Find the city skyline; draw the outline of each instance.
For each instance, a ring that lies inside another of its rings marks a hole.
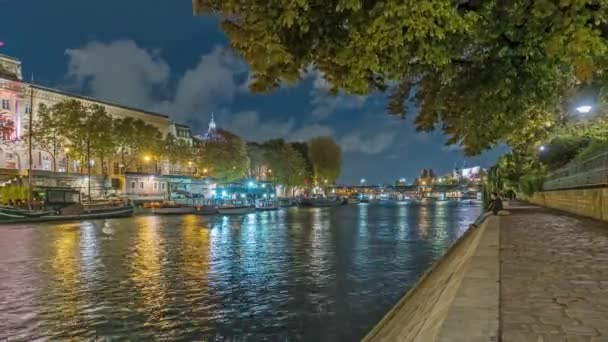
[[[0,52],[23,60],[24,78],[28,80],[35,74],[35,83],[125,105],[167,114],[177,122],[190,124],[195,134],[202,133],[213,111],[218,125],[255,142],[274,137],[299,140],[322,134],[332,135],[345,151],[343,171],[338,183],[355,184],[364,176],[369,184],[390,183],[401,178],[414,179],[422,168],[433,168],[441,175],[466,161],[467,165],[490,166],[505,149],[500,147],[475,158],[466,158],[457,146],[443,146],[445,139],[439,131],[428,134],[415,132],[410,119],[404,121],[392,118],[385,111],[386,98],[379,94],[362,97],[343,95],[332,97],[325,94],[327,84],[319,73],[311,71],[300,84],[284,87],[267,95],[252,94],[247,90],[248,68],[244,62],[232,54],[215,18],[193,16],[190,2],[171,4],[160,2],[146,3],[146,12],[141,12],[144,2],[94,4],[95,9],[78,10],[85,5],[69,0],[63,0],[51,4],[38,4],[40,10],[30,14],[31,1],[5,1],[0,4],[5,13],[15,13],[0,24],[5,35],[0,38],[5,43]],[[30,17],[33,24],[15,30],[18,18]],[[44,27],[45,35],[39,34]]]

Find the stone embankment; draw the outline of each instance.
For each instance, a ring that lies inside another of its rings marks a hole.
[[[487,341],[495,340],[498,329],[498,217],[491,217],[478,227],[472,227],[452,246],[442,259],[435,264],[364,339],[366,341]]]
[[[541,207],[519,204],[511,207],[509,216],[491,217],[477,228],[472,228],[439,260],[366,337],[363,341],[469,341],[540,342],[567,341],[608,342],[608,223]]]

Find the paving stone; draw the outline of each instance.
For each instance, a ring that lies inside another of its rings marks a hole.
[[[569,341],[608,341],[608,259],[608,237],[608,223],[574,216],[543,208],[517,209],[516,205],[510,209],[513,215],[501,218],[500,252],[501,266],[501,303],[500,312],[503,341]]]

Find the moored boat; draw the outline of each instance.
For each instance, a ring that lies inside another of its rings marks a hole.
[[[359,196],[355,195],[351,196],[349,196],[346,200],[347,204],[359,204],[361,202],[359,198]]]
[[[201,205],[199,206],[195,206],[195,211],[194,213],[198,215],[213,215],[218,213],[218,207],[214,205]]]
[[[227,206],[221,206],[217,209],[219,214],[226,215],[241,214],[245,214],[250,213],[254,211],[254,207],[248,205],[238,206],[233,206],[229,205]]]
[[[338,198],[309,198],[307,199],[302,199],[300,203],[302,206],[317,207],[330,207],[342,205],[343,202]]]
[[[174,215],[191,214],[195,212],[195,208],[192,206],[181,206],[177,205],[175,206],[167,206],[156,208],[152,208],[152,212],[153,214],[162,215]]]
[[[269,211],[278,210],[279,208],[278,204],[275,201],[271,200],[257,200],[255,205],[255,209],[259,211]]]
[[[104,219],[128,217],[133,215],[133,206],[124,206],[122,207],[108,208],[85,211],[79,213],[66,215],[47,212],[41,214],[33,212],[21,211],[21,213],[13,211],[10,215],[6,215],[6,211],[3,210],[4,215],[0,215],[0,224],[36,223],[56,221],[91,220],[89,219]]]

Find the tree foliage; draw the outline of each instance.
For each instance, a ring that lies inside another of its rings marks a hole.
[[[225,138],[222,140],[205,142],[201,147],[198,161],[200,169],[207,169],[211,175],[222,181],[232,181],[246,177],[249,166],[249,159],[247,155],[247,149],[245,143],[237,136],[224,130],[220,130],[217,132]]]
[[[146,123],[142,120],[129,117],[115,119],[113,126],[114,128],[114,137],[117,148],[117,153],[125,170],[129,168],[134,162],[143,158],[145,154],[149,154],[154,152],[158,152],[157,142],[163,139],[161,133],[156,127]]]
[[[312,162],[315,180],[320,183],[334,183],[341,173],[342,157],[342,152],[340,146],[330,137],[318,137],[311,139],[308,143],[308,149],[309,157]]]
[[[172,134],[168,133],[165,138],[163,142],[162,150],[161,155],[172,164],[177,165],[189,165],[193,164],[196,157],[196,153],[195,149],[191,144],[187,142],[177,138]]]
[[[336,93],[340,91],[361,94],[377,91],[389,91],[389,113],[403,117],[408,114],[408,108],[415,108],[418,112],[415,122],[417,129],[426,131],[440,127],[449,138],[448,143],[462,144],[468,154],[476,154],[502,141],[519,147],[538,140],[547,126],[557,120],[572,104],[568,102],[582,85],[591,83],[605,91],[608,44],[608,2],[595,0],[516,0],[512,1],[400,0],[373,1],[363,0],[294,0],[278,1],[256,0],[194,0],[195,12],[221,14],[221,26],[228,36],[232,47],[249,62],[253,74],[252,91],[269,91],[284,82],[297,82],[312,65],[321,71]],[[417,106],[407,106],[408,100],[413,101]]]
[[[269,174],[269,179],[275,183],[285,186],[292,189],[300,187],[305,184],[305,178],[306,166],[304,158],[299,151],[293,148],[291,144],[287,143],[282,139],[275,139],[265,142],[262,146],[264,153],[264,158],[268,167],[273,172]]]
[[[62,152],[67,141],[65,137],[66,125],[64,124],[62,112],[62,104],[59,103],[49,107],[43,104],[40,105],[38,112],[37,119],[33,122],[33,126],[31,131],[33,144],[35,147],[49,154],[52,161],[52,171],[57,171],[57,156]]]

